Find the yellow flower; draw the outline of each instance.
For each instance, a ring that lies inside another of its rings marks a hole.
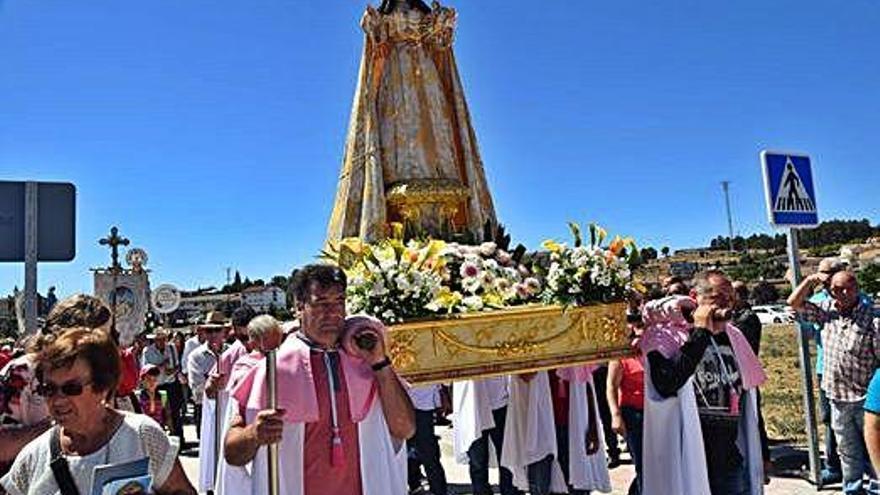
[[[563,246],[552,239],[548,239],[543,242],[542,245],[543,248],[551,252],[560,252],[563,250]]]
[[[609,249],[612,254],[616,256],[624,249],[626,245],[622,239],[618,236],[615,236],[615,238],[610,245]]]

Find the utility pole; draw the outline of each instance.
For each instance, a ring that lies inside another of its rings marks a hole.
[[[729,180],[725,180],[721,182],[721,183],[725,198],[726,210],[729,233],[729,250],[732,254],[734,251],[734,244],[733,242],[734,234],[731,210],[729,192],[729,186],[731,182]]]

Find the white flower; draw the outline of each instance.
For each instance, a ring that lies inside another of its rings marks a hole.
[[[485,242],[479,245],[479,251],[483,256],[488,257],[493,255],[497,249],[496,243],[492,242]]]
[[[528,290],[532,295],[536,294],[541,291],[541,286],[540,282],[537,278],[533,277],[529,277],[524,280],[524,284]]]
[[[370,289],[370,297],[380,297],[386,295],[389,291],[385,286],[381,278],[377,278],[373,283]]]
[[[462,302],[468,310],[474,311],[478,311],[482,309],[484,305],[481,297],[476,295],[472,296],[463,297]]]
[[[501,265],[506,266],[512,262],[512,258],[511,254],[507,252],[502,250],[498,250],[496,257],[497,260]]]
[[[395,313],[390,309],[384,311],[381,315],[383,320],[388,321],[395,321],[396,317]]]
[[[405,274],[401,274],[395,278],[395,283],[398,289],[405,293],[407,293],[413,289],[412,285]]]
[[[462,287],[468,292],[472,294],[479,290],[482,285],[480,278],[472,277],[474,278],[467,278],[462,280]]]
[[[481,273],[481,269],[479,260],[474,258],[466,258],[462,264],[459,271],[462,278],[464,279],[475,278],[479,277]]]

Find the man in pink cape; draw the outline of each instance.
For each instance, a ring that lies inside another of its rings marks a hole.
[[[225,438],[228,426],[238,413],[239,405],[232,394],[247,377],[250,372],[263,358],[265,352],[278,348],[284,338],[280,323],[269,315],[260,315],[250,320],[246,328],[248,340],[244,344],[249,352],[240,356],[231,366],[226,383],[225,393],[228,398],[223,415],[221,438]],[[251,474],[246,468],[239,466],[231,466],[225,461],[225,457],[220,457],[214,487],[214,495],[253,495]]]
[[[733,286],[721,271],[711,270],[697,275],[692,298],[674,295],[649,303],[643,312],[647,327],[640,344],[645,359],[644,464],[643,495],[762,495],[764,478],[756,406],[756,388],[766,380],[766,375],[743,334],[729,322],[733,300]]]
[[[407,393],[385,354],[384,327],[376,320],[364,317],[345,318],[346,275],[338,268],[326,265],[308,265],[295,274],[293,286],[302,329],[290,336],[279,349],[277,356],[278,408],[267,409],[266,362],[260,362],[231,394],[240,405],[239,415],[232,421],[226,436],[225,456],[228,463],[235,466],[251,465],[253,493],[266,493],[268,484],[266,445],[279,444],[280,494],[285,495],[403,495],[407,493],[405,440],[415,432],[414,410]]]

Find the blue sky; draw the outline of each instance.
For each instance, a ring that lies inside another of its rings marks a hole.
[[[736,230],[744,234],[768,230],[757,153],[767,147],[807,151],[813,158],[821,217],[880,217],[878,149],[880,130],[880,9],[875,1],[600,2],[449,0],[460,14],[456,51],[497,210],[516,240],[534,246],[547,237],[565,238],[567,220],[598,221],[612,231],[635,236],[644,245],[696,246],[727,230],[719,181],[730,179]],[[40,265],[40,289],[55,283],[61,294],[91,290],[90,267],[108,263],[107,252],[95,243],[113,224],[151,255],[152,284],[170,282],[186,288],[222,284],[227,265],[252,278],[267,278],[310,260],[321,246],[335,189],[363,39],[358,23],[366,2],[347,0],[257,0],[120,2],[111,0],[0,0],[0,180],[69,180],[78,186],[78,255],[73,263]],[[23,281],[22,265],[0,265],[0,293]]]

